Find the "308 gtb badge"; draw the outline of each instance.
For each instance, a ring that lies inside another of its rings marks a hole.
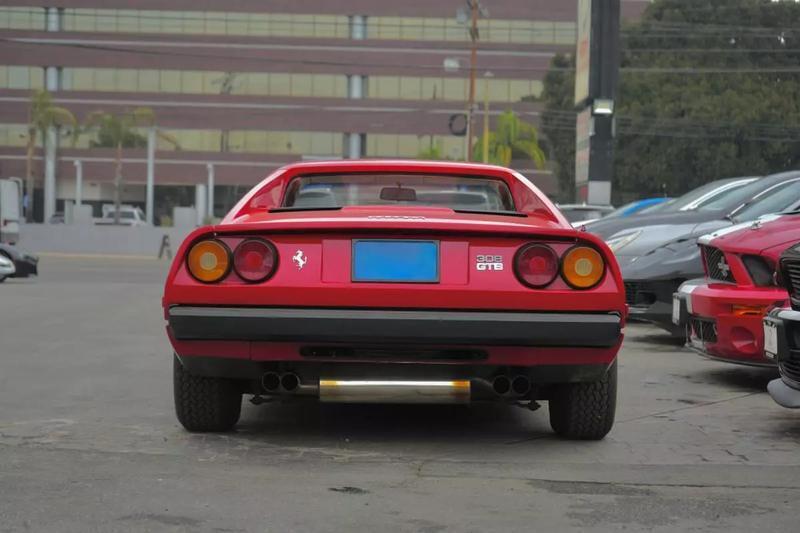
[[[500,271],[504,270],[503,256],[499,255],[476,255],[476,270],[481,271]]]

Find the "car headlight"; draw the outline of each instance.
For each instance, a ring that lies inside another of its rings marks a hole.
[[[632,242],[641,235],[642,231],[640,230],[619,236],[612,237],[605,242],[608,245],[612,252],[616,253],[619,250]]]

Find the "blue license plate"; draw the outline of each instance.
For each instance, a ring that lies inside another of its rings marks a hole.
[[[352,281],[358,282],[436,283],[439,279],[439,246],[437,241],[391,240],[354,240],[353,244],[352,263]]]

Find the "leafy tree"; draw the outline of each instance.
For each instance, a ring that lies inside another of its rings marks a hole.
[[[436,143],[431,142],[431,144],[427,148],[420,151],[417,156],[418,159],[431,160],[442,160],[447,159],[443,153],[443,149],[441,141]]]
[[[539,144],[537,129],[533,125],[522,120],[511,110],[502,113],[498,118],[495,129],[488,134],[488,162],[504,166],[510,166],[512,159],[531,159],[537,168],[544,168],[546,161],[545,154]],[[483,160],[483,150],[484,140],[482,135],[473,148],[473,158],[477,161]]]
[[[541,99],[546,103],[541,115],[541,128],[544,135],[543,146],[549,155],[558,179],[559,187],[559,195],[562,200],[571,201],[574,195],[575,183],[575,116],[573,112],[574,106],[574,59],[560,54],[554,57],[551,63],[551,70],[546,74]]]
[[[46,142],[48,129],[70,126],[69,133],[74,141],[77,135],[77,119],[68,109],[54,105],[51,94],[44,90],[36,90],[31,97],[29,108],[28,131],[26,147],[26,186],[28,197],[26,217],[28,222],[33,222],[33,192],[34,188],[33,167],[33,157],[38,138],[42,138],[42,145]]]
[[[617,131],[615,146],[614,190],[618,202],[623,194],[642,196],[663,192],[675,195],[719,177],[762,174],[797,168],[800,163],[800,77],[797,67],[800,49],[800,4],[793,2],[771,2],[767,0],[657,0],[648,6],[640,22],[624,27],[620,85],[616,109]],[[565,71],[565,58],[555,58],[545,81],[543,131],[549,140],[563,191],[573,188],[574,118],[571,73]]]
[[[155,128],[156,117],[152,108],[140,107],[120,114],[115,114],[100,110],[91,113],[86,117],[85,128],[97,130],[97,139],[89,143],[94,147],[112,147],[116,149],[115,156],[114,198],[115,213],[114,223],[119,224],[121,201],[121,191],[123,182],[122,165],[122,148],[143,147],[147,142],[146,137],[137,132],[139,128]],[[156,130],[156,134],[161,138],[179,148],[177,140],[167,133]]]

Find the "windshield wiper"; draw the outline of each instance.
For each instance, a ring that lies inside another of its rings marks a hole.
[[[483,214],[505,216],[519,217],[524,218],[528,216],[527,214],[521,212],[513,211],[495,211],[481,210],[459,209],[452,210],[457,213],[470,214]]]
[[[269,209],[268,212],[273,213],[287,212],[302,211],[328,211],[341,210],[343,206],[313,207],[303,207],[290,206],[286,207],[277,207]]]

